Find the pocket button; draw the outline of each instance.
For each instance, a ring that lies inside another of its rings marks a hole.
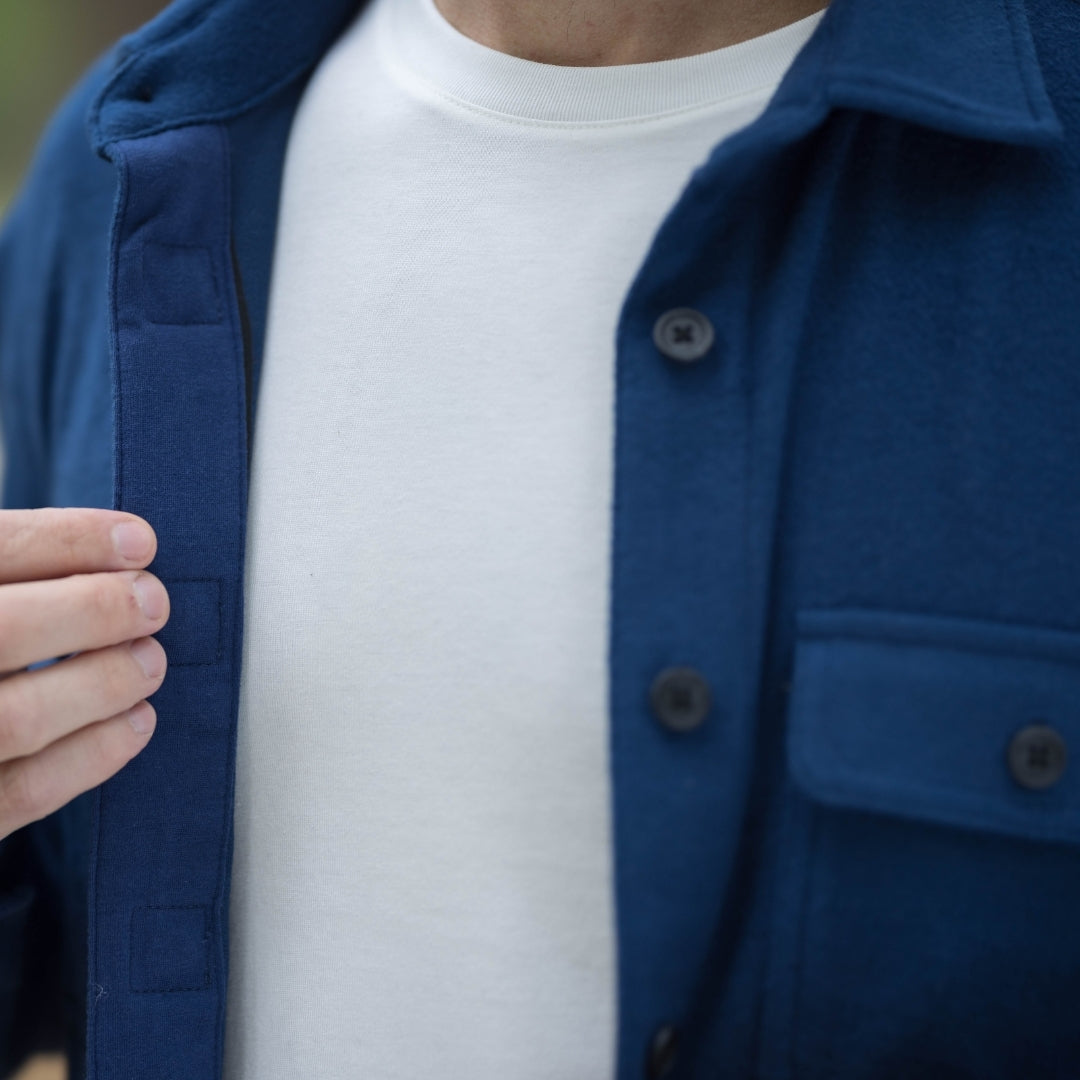
[[[1008,764],[1014,780],[1022,787],[1032,790],[1045,790],[1055,785],[1064,773],[1067,762],[1067,747],[1064,739],[1054,728],[1044,724],[1035,724],[1024,727],[1013,736],[1008,749]]]

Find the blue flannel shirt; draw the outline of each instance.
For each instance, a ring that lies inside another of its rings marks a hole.
[[[714,147],[667,212],[627,293],[613,335],[616,382],[609,669],[618,975],[617,1080],[658,1077],[722,1080],[1076,1080],[1080,1075],[1080,4],[1075,0],[834,0],[759,120]],[[0,402],[5,456],[3,508],[91,505],[144,516],[160,539],[152,570],[169,588],[172,617],[158,636],[169,657],[153,740],[112,779],[0,842],[0,1066],[11,1071],[35,1048],[67,1048],[73,1080],[219,1080],[222,1068],[247,486],[282,162],[290,123],[309,73],[358,9],[356,0],[181,0],[99,58],[56,113],[0,233]],[[648,691],[660,670],[693,667],[712,694],[705,723],[684,732],[659,724]],[[675,362],[653,341],[656,322],[674,308],[693,308],[713,324],[714,345],[695,363]],[[1049,726],[1076,760],[1047,787],[1019,782],[1046,759],[1010,760],[1019,732]]]

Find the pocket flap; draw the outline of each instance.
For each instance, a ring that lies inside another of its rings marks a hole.
[[[1080,759],[1080,634],[1020,625],[872,610],[805,610],[797,614],[797,637],[787,737],[788,759],[794,780],[805,793],[822,803],[1037,839],[1080,842],[1080,760],[1066,763],[1064,772],[1054,785],[1038,791],[1023,786],[1013,778],[1008,749],[1016,733],[1032,724],[1050,725],[1061,737],[1068,751]]]

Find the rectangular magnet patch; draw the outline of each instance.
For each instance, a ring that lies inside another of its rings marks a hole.
[[[203,990],[209,987],[209,909],[205,906],[192,905],[169,907],[143,907],[134,909],[131,922],[130,951],[130,987],[133,992],[166,992]]]
[[[142,276],[146,319],[153,324],[182,325],[215,324],[223,321],[224,313],[219,286],[210,249],[205,246],[168,244],[149,241],[143,245]]]
[[[221,661],[222,590],[219,579],[174,579],[162,577],[162,582],[166,589],[170,600],[170,613],[166,625],[155,635],[165,650],[170,667],[215,664]]]

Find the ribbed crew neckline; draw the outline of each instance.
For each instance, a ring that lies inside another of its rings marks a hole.
[[[779,29],[727,47],[692,56],[645,63],[591,67],[553,65],[512,56],[479,43],[456,29],[437,8],[434,0],[380,0],[384,44],[389,47],[397,62],[440,94],[463,104],[511,119],[573,125],[636,121],[699,109],[774,91],[796,55],[811,37],[825,13],[825,9]]]

